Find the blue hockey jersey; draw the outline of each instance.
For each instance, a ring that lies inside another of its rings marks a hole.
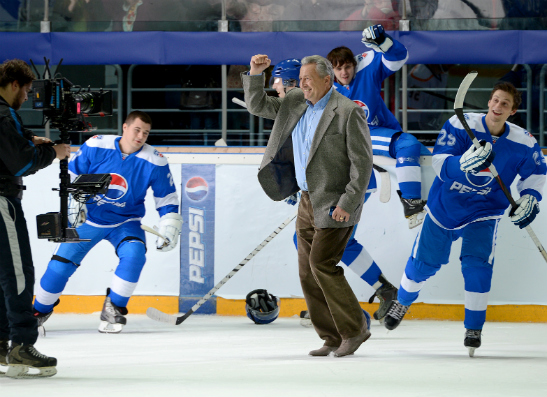
[[[437,140],[433,153],[432,165],[437,175],[430,190],[426,209],[436,224],[446,229],[459,229],[472,222],[500,218],[509,206],[509,201],[489,170],[484,170],[475,174],[461,172],[459,161],[462,154],[473,144],[456,115],[444,124]],[[484,114],[470,113],[465,115],[467,122],[477,138],[492,143],[495,156],[493,163],[501,179],[508,188],[519,175],[520,177],[516,187],[520,195],[531,194],[541,201],[547,168],[544,156],[534,137],[527,131],[511,123],[506,123],[505,132],[494,142],[486,124]]]
[[[385,53],[376,52],[372,50],[356,56],[355,59],[357,63],[355,76],[348,86],[343,86],[335,81],[334,85],[338,92],[352,100],[361,106],[365,112],[369,126],[371,129],[371,135],[374,135],[374,127],[378,126],[388,128],[397,132],[402,131],[400,124],[386,106],[381,95],[381,87],[384,80],[402,67],[408,58],[408,52],[404,45],[393,39],[393,44],[389,50]]]
[[[152,187],[156,208],[159,213],[160,217],[171,212],[178,212],[179,201],[171,172],[166,158],[151,146],[146,144],[138,151],[129,155],[124,158],[119,146],[120,136],[102,136],[98,135],[87,140],[69,162],[69,171],[72,179],[81,174],[96,174],[109,173],[113,177],[106,195],[99,195],[89,201],[87,205],[88,213],[88,223],[95,226],[116,226],[127,221],[139,220],[145,215],[145,208],[144,201],[148,188]]]

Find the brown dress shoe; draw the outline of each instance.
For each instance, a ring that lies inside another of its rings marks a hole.
[[[333,352],[340,348],[338,347],[328,346],[324,346],[319,349],[313,350],[309,352],[309,355],[312,356],[327,356],[332,352]]]
[[[334,356],[338,357],[342,357],[344,356],[353,354],[360,346],[364,342],[371,336],[371,332],[367,329],[365,332],[355,337],[343,340],[341,346],[334,352]]]

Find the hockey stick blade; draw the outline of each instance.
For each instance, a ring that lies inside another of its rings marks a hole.
[[[479,149],[481,146],[466,120],[463,111],[463,107],[464,99],[471,84],[478,74],[478,73],[474,71],[469,73],[468,73],[460,85],[456,97],[454,107],[455,112],[459,120],[476,148]],[[516,209],[518,207],[510,192],[499,175],[494,164],[490,164],[489,169],[493,176],[495,178],[510,204],[512,209]],[[547,253],[529,224],[525,229],[538,249],[543,258],[547,263]]]
[[[167,314],[155,308],[148,308],[146,313],[148,317],[153,320],[174,325],[179,325],[211,298],[216,291],[217,291],[225,284],[247,263],[255,256],[293,220],[297,216],[297,212],[296,212],[288,218],[279,226],[264,240],[241,262],[233,269],[202,298],[187,312],[181,316],[175,316]]]
[[[373,167],[380,175],[381,180],[380,193],[380,202],[385,203],[389,202],[391,195],[391,182],[389,172],[383,168],[373,163]]]
[[[245,102],[235,97],[233,97],[232,100],[232,102],[245,108],[247,108],[247,106]]]
[[[146,315],[153,320],[160,322],[166,323],[168,324],[177,325],[177,316],[173,316],[165,313],[155,308],[151,307],[149,307],[146,312]]]

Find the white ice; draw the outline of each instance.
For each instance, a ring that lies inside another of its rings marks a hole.
[[[471,359],[463,345],[464,328],[462,322],[405,320],[396,330],[389,332],[376,321],[372,326],[372,337],[352,356],[341,358],[307,356],[308,351],[323,345],[313,329],[300,326],[298,318],[279,318],[270,325],[255,325],[247,317],[237,317],[193,315],[180,325],[175,326],[154,322],[143,315],[129,315],[127,325],[121,334],[100,334],[97,330],[99,315],[81,315],[55,314],[46,323],[47,335],[35,344],[39,351],[58,358],[58,374],[52,378],[19,380],[0,378],[0,396],[71,397],[101,396],[192,397],[287,397],[418,396],[422,397],[469,396],[522,396],[531,397],[547,395],[547,342],[547,324],[503,323],[487,323],[483,332],[482,345]]]

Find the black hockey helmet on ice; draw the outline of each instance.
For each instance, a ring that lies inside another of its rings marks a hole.
[[[279,299],[275,296],[269,293],[264,289],[256,289],[247,294],[246,299],[246,305],[245,307],[247,315],[251,320],[257,324],[267,324],[273,322],[278,316],[280,311],[279,304]]]

